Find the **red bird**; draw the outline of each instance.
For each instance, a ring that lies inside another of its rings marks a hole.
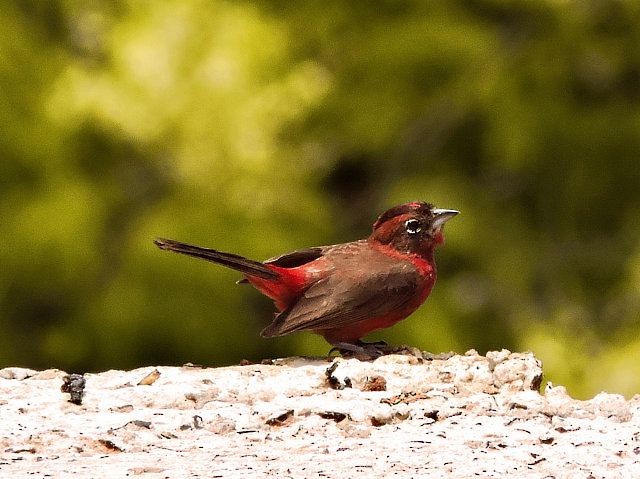
[[[262,331],[262,337],[275,337],[306,329],[321,335],[338,350],[357,352],[372,351],[359,339],[373,331],[391,326],[410,315],[426,300],[436,280],[435,247],[443,243],[443,224],[460,212],[454,210],[437,208],[424,202],[413,202],[393,207],[383,213],[373,225],[373,232],[367,239],[341,244],[297,250],[262,262],[251,260],[238,255],[190,245],[167,239],[155,239],[155,244],[160,248],[207,260],[239,271],[245,275],[243,282],[248,282],[274,301],[279,312],[271,324]]]

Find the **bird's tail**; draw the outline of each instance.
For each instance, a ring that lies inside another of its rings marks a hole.
[[[212,249],[195,246],[168,239],[158,238],[153,241],[160,249],[167,250],[214,262],[241,272],[246,275],[258,277],[269,280],[274,280],[278,278],[279,274],[264,264],[238,255],[223,252]]]

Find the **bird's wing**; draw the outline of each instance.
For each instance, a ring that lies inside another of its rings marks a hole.
[[[365,276],[361,269],[343,270],[319,281],[312,285],[297,302],[277,316],[272,324],[261,333],[264,337],[278,336],[301,330],[313,330],[337,328],[368,319],[381,316],[404,307],[414,299],[418,289],[418,274],[416,268],[408,262],[382,265],[373,271],[367,270]]]
[[[265,263],[285,268],[292,268],[301,266],[317,259],[323,255],[325,250],[327,247],[311,247],[313,248],[302,249],[283,254],[279,256],[271,258],[265,261]]]

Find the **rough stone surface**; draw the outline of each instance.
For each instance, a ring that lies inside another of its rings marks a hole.
[[[0,477],[115,477],[174,478],[315,477],[334,478],[357,477],[438,478],[501,477],[552,478],[619,478],[640,477],[640,397],[627,401],[620,395],[602,393],[588,401],[573,400],[562,387],[547,386],[543,394],[538,393],[542,372],[540,363],[531,355],[502,351],[481,356],[474,352],[441,358],[399,354],[380,357],[376,360],[287,358],[269,363],[220,368],[152,367],[87,375],[82,404],[69,403],[69,394],[61,391],[66,373],[58,370],[36,371],[17,368],[0,369]]]

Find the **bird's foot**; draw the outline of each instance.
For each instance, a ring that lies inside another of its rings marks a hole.
[[[336,352],[345,357],[353,357],[363,360],[372,360],[384,355],[394,354],[398,355],[413,356],[421,360],[431,361],[434,360],[444,360],[448,359],[456,353],[445,353],[435,354],[423,351],[416,347],[404,345],[396,346],[392,346],[383,341],[369,343],[358,341],[356,342],[338,342],[332,343],[332,348],[329,352],[329,356]]]
[[[338,342],[332,343],[332,348],[329,352],[329,356],[336,352],[345,357],[354,357],[363,360],[371,360],[392,352],[392,349],[383,341],[369,343],[358,341],[353,343],[347,342]]]

